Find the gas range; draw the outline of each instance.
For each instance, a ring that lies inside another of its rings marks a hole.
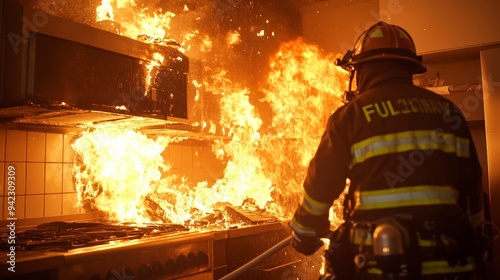
[[[174,279],[193,280],[207,280],[218,279],[238,268],[289,236],[291,232],[286,223],[260,213],[239,212],[240,224],[221,229],[195,229],[175,224],[158,224],[142,225],[114,224],[98,222],[51,222],[24,229],[16,229],[15,236],[16,244],[13,257],[8,255],[12,252],[7,240],[10,234],[5,221],[0,222],[1,249],[0,260],[0,278],[12,280],[30,279],[45,280],[166,280]],[[282,279],[283,275],[295,276],[299,279],[311,279],[316,277],[320,262],[315,258],[305,259],[290,246],[276,253],[239,278],[244,280],[259,279]],[[15,273],[9,270],[14,260]]]
[[[0,270],[0,277],[8,276],[12,279],[72,279],[93,280],[104,279],[108,280],[171,279],[212,279],[212,246],[213,232],[194,232],[181,225],[167,224],[139,226],[127,225],[115,225],[100,223],[78,223],[55,222],[38,225],[35,229],[29,229],[16,232],[16,245],[13,251],[7,243],[9,232],[2,232],[2,249],[8,253],[15,251],[15,258],[3,253],[0,258],[2,264]],[[8,269],[10,260],[15,261],[14,272]]]
[[[66,252],[73,249],[117,242],[118,241],[136,239],[170,234],[178,232],[189,231],[188,227],[177,224],[148,224],[144,225],[120,224],[81,222],[52,222],[40,224],[34,229],[27,229],[16,234],[16,243],[17,251],[38,250],[46,249],[52,251],[59,251]],[[7,242],[8,234],[1,235],[6,251],[9,247]]]

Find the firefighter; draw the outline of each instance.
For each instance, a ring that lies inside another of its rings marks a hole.
[[[421,57],[417,56],[413,40],[403,28],[380,21],[360,35],[352,50],[335,64],[351,72],[349,90],[346,94],[348,102],[331,115],[316,152],[309,165],[303,185],[305,194],[289,225],[293,232],[292,244],[296,250],[306,255],[314,254],[322,246],[321,237],[331,238],[329,249],[324,252],[330,266],[322,279],[348,280],[361,279],[472,279],[473,272],[484,259],[487,245],[479,238],[483,217],[482,171],[468,125],[461,111],[449,100],[424,88],[413,85],[413,75],[426,72]],[[344,222],[335,232],[330,232],[329,209],[344,190],[349,181],[349,189],[344,199]],[[353,78],[357,87],[357,92],[350,91]]]

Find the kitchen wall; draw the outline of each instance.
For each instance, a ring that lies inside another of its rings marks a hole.
[[[84,218],[87,216],[82,208],[77,206],[77,197],[73,180],[72,169],[75,154],[71,147],[72,142],[79,136],[75,133],[70,134],[8,129],[0,129],[0,178],[2,183],[0,190],[0,217],[5,220],[9,217],[8,206],[8,171],[10,165],[15,168],[16,197],[15,204],[15,215],[18,219],[47,218],[60,220]],[[162,154],[164,160],[172,166],[171,173],[186,177],[188,183],[207,181],[210,185],[223,175],[224,162],[216,159],[211,151],[211,141],[191,140],[187,140],[170,144]]]
[[[337,54],[343,54],[347,50],[352,49],[355,42],[359,35],[368,27],[376,23],[379,19],[379,4],[378,0],[359,0],[355,1],[345,0],[333,0],[320,3],[321,4],[307,6],[301,9],[303,27],[302,28],[304,38],[311,42],[332,53]]]
[[[483,45],[495,44],[500,42],[500,34],[495,27],[500,25],[500,19],[497,12],[500,8],[500,1],[492,0],[466,1],[468,0],[443,0],[437,1],[431,0],[329,0],[301,8],[303,31],[304,37],[333,53],[342,53],[351,48],[358,37],[366,28],[381,20],[404,27],[412,36],[420,54],[428,54]]]
[[[500,42],[500,33],[496,27],[500,26],[500,17],[498,17],[498,10],[500,10],[500,1],[494,0],[478,0],[474,1],[462,0],[421,0],[417,1],[407,0],[380,0],[380,19],[393,24],[404,26],[407,31],[411,34],[418,48],[420,54],[432,53],[456,49],[461,49],[473,46],[486,45]]]
[[[486,138],[488,153],[489,180],[490,196],[492,208],[491,214],[493,222],[498,226],[500,225],[500,206],[498,206],[500,199],[500,174],[497,169],[500,163],[500,147],[498,140],[500,136],[500,120],[498,110],[500,103],[500,48],[496,48],[487,50],[481,52],[481,60],[482,64],[484,92],[485,108],[486,132]],[[495,266],[500,267],[500,241],[497,240],[494,244],[495,260]]]
[[[48,217],[64,215],[79,214],[82,210],[74,205],[77,201],[71,175],[72,164],[74,154],[70,145],[75,135],[16,130],[10,130],[0,129],[0,162],[2,183],[1,215],[3,220],[9,217],[7,196],[8,192],[8,171],[10,165],[15,168],[16,197],[15,202],[15,215],[18,219]]]

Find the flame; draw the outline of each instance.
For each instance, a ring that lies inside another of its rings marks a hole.
[[[106,128],[108,129],[84,132],[71,146],[79,156],[80,161],[74,165],[74,172],[77,192],[79,196],[79,202],[81,206],[88,207],[94,204],[101,210],[110,214],[111,219],[123,221],[147,222],[143,201],[151,191],[152,183],[160,181],[162,171],[168,170],[169,166],[164,163],[160,153],[164,150],[168,139],[160,138],[155,141],[132,131],[124,131],[118,128]]]
[[[168,36],[167,32],[170,28],[171,20],[177,15],[169,11],[164,12],[160,9],[151,13],[147,7],[137,7],[136,3],[132,0],[102,0],[102,3],[96,9],[96,21],[98,22],[106,20],[116,21],[120,23],[121,27],[121,35],[136,39],[140,36],[146,36],[153,39],[152,40],[160,42]],[[185,11],[188,11],[187,6],[185,6]]]
[[[332,64],[336,57],[301,39],[297,39],[282,43],[271,58],[266,80],[261,86],[259,93],[233,80],[229,71],[222,66],[216,67],[206,66],[203,80],[192,80],[191,84],[195,90],[194,98],[196,102],[202,99],[201,90],[217,101],[219,114],[218,120],[204,119],[191,125],[201,128],[202,133],[225,136],[225,138],[213,141],[211,153],[226,164],[222,174],[212,182],[204,181],[198,182],[176,175],[162,153],[173,143],[186,140],[178,137],[155,137],[143,135],[138,131],[96,126],[90,127],[72,146],[78,157],[74,170],[75,178],[80,204],[87,209],[96,209],[108,213],[111,219],[122,222],[144,223],[151,222],[170,222],[193,226],[211,216],[218,216],[216,220],[210,220],[211,226],[226,227],[231,221],[222,211],[224,205],[262,209],[284,220],[290,218],[302,194],[302,184],[309,161],[313,156],[329,116],[342,104],[341,99],[348,80],[348,73]],[[123,32],[129,37],[140,35],[150,35],[153,42],[160,42],[169,36],[170,24],[175,14],[159,10],[152,12],[137,6],[134,1],[121,1],[103,0],[100,10],[109,19],[119,20]],[[196,30],[187,30],[181,37],[181,49],[185,51],[196,50],[203,54],[209,53],[219,46],[211,37]],[[147,85],[151,85],[155,67],[163,64],[163,55],[154,53],[147,67]],[[241,33],[233,30],[225,34],[224,43],[230,48],[241,43]],[[267,104],[270,109],[271,119],[263,119],[252,96],[263,95],[258,102]],[[330,216],[333,224],[339,224],[341,200],[336,200]],[[141,11],[131,14],[119,7],[132,7]],[[188,44],[195,38],[199,39],[196,48]],[[263,28],[256,36],[265,37]],[[182,12],[191,12],[186,5]],[[205,62],[211,56],[204,56]]]
[[[222,96],[220,101],[221,105],[221,118],[220,123],[224,129],[228,131],[227,135],[231,136],[231,140],[227,143],[221,141],[217,141],[213,151],[220,157],[225,156],[232,158],[228,162],[224,174],[224,178],[216,182],[213,188],[216,192],[213,196],[215,202],[220,201],[227,202],[233,205],[242,205],[246,200],[250,200],[261,209],[265,209],[267,204],[273,201],[271,194],[273,190],[272,182],[267,177],[262,167],[258,149],[261,137],[259,130],[262,124],[262,120],[249,100],[250,91],[245,88],[239,88],[226,78],[226,72],[222,72],[217,75],[217,89]]]
[[[228,159],[223,176],[211,186],[205,181],[190,186],[185,179],[169,173],[169,164],[164,162],[161,153],[171,142],[182,140],[169,138],[150,139],[138,132],[109,128],[86,132],[72,146],[81,158],[81,164],[75,166],[77,188],[82,206],[91,202],[93,207],[108,213],[114,220],[131,222],[164,221],[193,225],[199,219],[216,212],[221,203],[237,206],[245,205],[265,210],[283,219],[297,206],[294,197],[301,195],[301,185],[307,165],[315,150],[329,115],[340,105],[346,73],[331,64],[333,57],[324,54],[316,47],[297,39],[283,45],[273,58],[264,100],[268,102],[273,112],[271,128],[263,134],[263,122],[250,100],[251,90],[229,80],[227,71],[219,71],[205,86],[208,90],[216,93],[220,99],[220,120],[218,126],[230,140],[215,140],[211,150],[217,158]],[[209,127],[211,131],[216,125],[203,123],[203,127]],[[225,221],[218,221],[227,226]]]
[[[274,170],[269,175],[274,182],[281,183],[276,187],[281,193],[280,197],[294,197],[302,193],[302,184],[309,161],[313,156],[325,127],[328,118],[341,104],[341,97],[345,88],[348,74],[343,70],[333,65],[334,58],[333,54],[326,54],[317,47],[306,43],[300,38],[284,43],[270,62],[271,71],[268,76],[268,86],[264,100],[270,104],[273,114],[270,131],[266,133],[261,144],[263,153],[267,155],[264,162],[267,170]],[[292,201],[288,208],[293,209],[297,206]],[[286,203],[280,203],[285,208]]]
[[[226,38],[226,44],[229,45],[236,45],[240,43],[241,43],[241,37],[238,31],[234,30],[229,32],[228,31]]]
[[[97,7],[96,10],[96,15],[97,21],[112,20],[114,20],[114,17],[113,8],[111,4],[114,1],[112,0],[102,0],[102,4]]]
[[[146,77],[145,79],[146,89],[149,89],[151,85],[154,81],[154,70],[163,63],[165,57],[161,54],[156,52],[157,53],[153,53],[153,57],[145,67],[146,69]]]

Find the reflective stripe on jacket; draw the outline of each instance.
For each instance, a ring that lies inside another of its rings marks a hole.
[[[475,265],[474,258],[470,257],[467,260],[467,264],[463,265],[450,266],[447,261],[443,260],[435,261],[422,261],[422,268],[421,275],[446,274],[452,274],[464,272],[470,272],[475,269]],[[373,274],[382,275],[382,270],[376,267],[368,268],[368,273]]]
[[[374,136],[354,144],[350,147],[353,159],[350,169],[356,164],[361,163],[370,158],[389,154],[398,153],[414,150],[440,150],[447,153],[453,153],[460,157],[469,157],[469,140],[464,138],[458,137],[450,133],[442,133],[437,130],[421,130],[417,131],[410,131]]]
[[[295,232],[301,235],[315,237],[321,236],[326,233],[329,227],[329,224],[324,224],[324,226],[320,228],[316,227],[309,227],[300,223],[296,217],[303,215],[309,216],[313,219],[320,219],[325,216],[328,217],[330,207],[332,206],[331,204],[323,203],[313,199],[305,192],[301,205],[297,211],[296,216],[292,220],[289,225]]]
[[[457,202],[458,194],[456,190],[450,186],[412,186],[390,189],[367,191],[360,191],[358,190],[354,193],[355,203],[354,209],[359,210],[368,210],[389,208],[398,207],[425,205],[455,205]]]

